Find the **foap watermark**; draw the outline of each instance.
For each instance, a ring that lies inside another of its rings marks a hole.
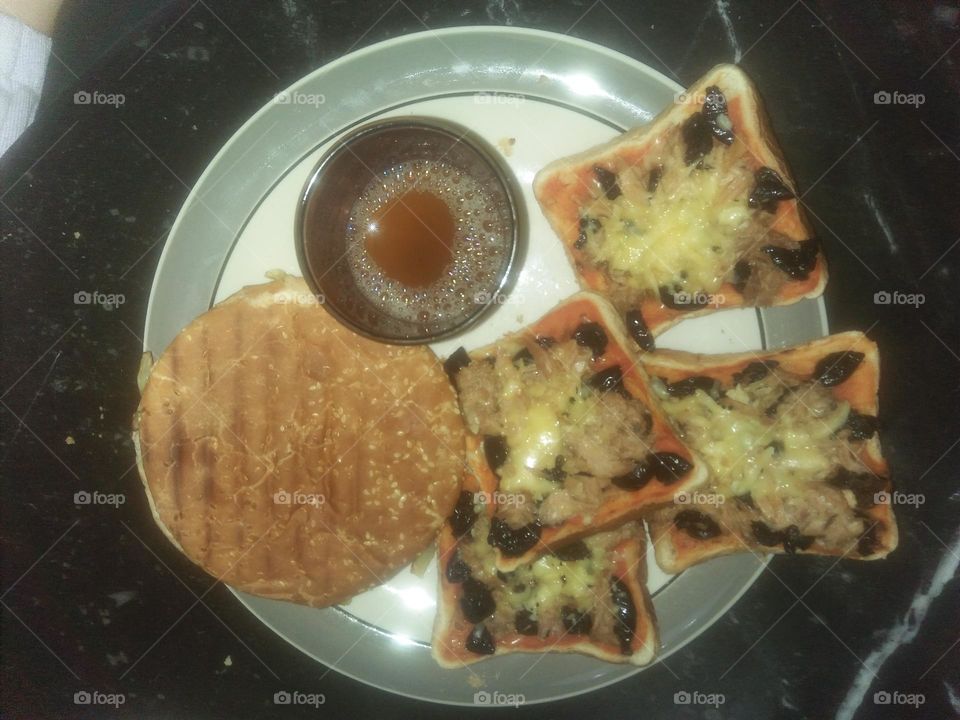
[[[519,105],[525,102],[526,98],[521,95],[497,92],[482,92],[474,94],[474,103],[482,105]]]
[[[916,308],[925,303],[925,295],[921,293],[905,293],[897,291],[879,291],[874,294],[873,299],[875,305],[910,305]]]
[[[75,305],[96,305],[108,310],[112,310],[117,308],[125,303],[125,295],[121,293],[104,293],[96,290],[94,291],[79,291],[74,294],[73,299]]]
[[[718,307],[726,303],[726,298],[724,294],[720,293],[690,292],[681,291],[671,293],[674,305],[678,306],[697,307]]]
[[[925,504],[925,495],[920,493],[905,493],[898,491],[889,492],[883,491],[874,494],[874,504],[879,505],[896,505],[918,507]]]
[[[692,105],[701,106],[705,103],[707,98],[705,93],[692,93],[686,90],[685,90],[674,93],[674,103],[681,105]]]
[[[897,91],[893,91],[879,90],[874,95],[874,104],[879,105],[911,105],[916,108],[925,103],[925,95],[920,93],[905,93]]]
[[[125,695],[121,693],[105,693],[94,690],[94,691],[81,690],[74,693],[73,698],[74,704],[79,705],[101,705],[110,706],[117,708],[125,703]]]
[[[108,505],[116,508],[126,503],[125,495],[121,493],[104,493],[97,491],[79,491],[73,494],[73,501],[75,505]]]
[[[324,304],[325,300],[325,296],[321,293],[283,291],[274,294],[273,299],[276,304],[281,304],[305,306],[313,305]]]
[[[698,691],[687,691],[679,691],[674,694],[674,703],[677,705],[708,705],[716,708],[725,703],[725,695],[720,693],[705,693]]]
[[[326,699],[324,693],[307,693],[296,691],[277,691],[272,698],[275,705],[301,705],[310,706],[317,708],[325,703]]]
[[[717,493],[708,493],[681,491],[674,494],[674,504],[685,505],[691,504],[719,506],[725,503],[725,495]]]
[[[482,690],[475,693],[473,697],[473,701],[474,705],[489,706],[511,706],[516,708],[525,703],[525,695],[518,693],[506,693],[495,691],[488,691]]]
[[[473,298],[474,303],[478,305],[487,305],[489,304],[502,305],[510,304],[523,305],[525,301],[523,296],[518,294],[489,293],[482,291],[475,294]]]
[[[501,506],[519,506],[525,504],[527,497],[522,493],[507,493],[498,491],[490,492],[481,491],[474,494],[474,502],[482,505],[491,504]]]
[[[909,705],[917,708],[925,703],[925,695],[920,693],[905,693],[897,691],[890,692],[885,690],[874,692],[873,700],[875,705]]]
[[[326,98],[324,94],[320,93],[306,93],[294,91],[283,91],[276,94],[273,99],[274,103],[280,105],[294,105],[311,106],[317,108],[321,105],[325,104]]]
[[[281,490],[273,494],[274,504],[285,505],[309,505],[315,507],[321,506],[325,503],[325,499],[324,495],[315,493],[306,493],[299,491],[289,492],[285,490]]]
[[[125,104],[125,95],[120,93],[107,93],[95,90],[91,91],[82,90],[76,92],[73,97],[73,101],[75,105],[105,105],[117,108]]]

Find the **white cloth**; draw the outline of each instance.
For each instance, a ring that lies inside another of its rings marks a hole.
[[[51,39],[10,16],[0,14],[0,155],[4,154],[10,146],[33,120],[39,101],[52,43]]]

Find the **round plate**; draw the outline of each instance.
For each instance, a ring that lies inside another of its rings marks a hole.
[[[560,243],[544,219],[531,193],[534,172],[551,160],[610,139],[624,129],[643,124],[671,102],[681,87],[643,64],[599,46],[565,36],[526,29],[471,27],[407,35],[360,50],[321,68],[289,88],[250,119],[220,151],[194,187],[171,230],[155,276],[146,316],[145,347],[157,356],[189,321],[243,286],[263,282],[265,271],[277,268],[299,275],[294,242],[294,220],[299,192],[318,157],[349,129],[378,117],[416,115],[433,116],[465,125],[499,149],[524,194],[519,199],[527,219],[528,245],[513,291],[482,322],[461,336],[432,346],[442,356],[461,345],[477,348],[532,321],[578,288]],[[436,562],[421,579],[406,570],[341,608],[315,609],[235,592],[240,600],[271,629],[307,654],[342,673],[385,690],[420,699],[451,704],[484,704],[479,692],[510,694],[528,704],[581,694],[632,676],[643,668],[610,664],[578,655],[507,655],[455,670],[441,670],[430,657],[429,639],[436,603]],[[670,656],[710,626],[745,592],[765,565],[751,554],[720,558],[671,578],[658,570],[649,554],[649,581],[661,635],[660,660]],[[806,301],[786,308],[729,310],[681,323],[658,339],[659,346],[706,352],[735,352],[802,342],[826,334],[826,321],[822,301]]]

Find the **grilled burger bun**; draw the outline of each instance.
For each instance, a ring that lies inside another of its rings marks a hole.
[[[245,288],[197,318],[176,337],[150,371],[133,425],[140,472],[155,520],[169,539],[188,557],[216,578],[249,593],[321,607],[339,603],[388,579],[430,545],[459,496],[463,464],[464,430],[453,390],[437,358],[428,348],[389,346],[354,335],[320,307],[302,279],[280,274],[270,283]]]

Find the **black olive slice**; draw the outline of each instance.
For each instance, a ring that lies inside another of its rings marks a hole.
[[[567,631],[572,634],[589,634],[593,625],[593,620],[589,611],[580,611],[571,606],[563,606],[561,610],[562,623]]]
[[[706,91],[706,96],[703,106],[703,114],[710,126],[713,136],[726,145],[732,144],[734,137],[727,110],[727,103],[724,95],[717,86],[709,86]],[[726,118],[726,123],[730,124],[730,128],[725,128],[722,123],[721,116]]]
[[[819,243],[817,239],[809,239],[798,242],[799,248],[793,249],[770,245],[763,247],[762,251],[769,257],[775,266],[794,280],[805,280],[816,265]]]
[[[443,364],[443,368],[452,382],[454,382],[461,369],[469,365],[471,360],[465,348],[461,346],[454,351],[451,355],[447,357]]]
[[[765,361],[757,361],[751,362],[740,371],[733,374],[732,378],[734,385],[748,385],[759,381],[765,378],[771,370],[780,364],[774,360],[767,360]]]
[[[734,500],[739,506],[753,509],[757,509],[750,492],[735,497]]]
[[[689,461],[677,454],[668,452],[660,452],[650,456],[651,462],[651,466],[656,477],[662,484],[669,485],[681,479],[692,469],[693,465]]]
[[[618,364],[604,369],[587,378],[586,382],[587,386],[600,392],[606,392],[615,391],[628,397],[630,397],[623,385],[623,375],[621,367]]]
[[[544,349],[548,349],[552,347],[556,344],[556,340],[554,338],[547,336],[538,336],[535,340],[540,347]]]
[[[630,427],[636,435],[641,437],[647,435],[651,430],[653,426],[653,419],[647,408],[641,405],[640,409],[642,421],[637,421],[630,423]]]
[[[512,358],[512,362],[515,367],[519,367],[532,364],[534,363],[534,359],[528,348],[521,348]]]
[[[501,435],[489,435],[484,437],[483,442],[483,448],[486,460],[491,469],[495,472],[504,464],[507,458],[509,450],[505,437]]]
[[[477,624],[472,630],[466,642],[466,648],[470,651],[476,654],[487,655],[491,655],[495,654],[495,646],[494,639],[487,628],[482,624]]]
[[[653,350],[655,346],[654,338],[639,310],[629,310],[625,315],[625,323],[630,337],[644,350]]]
[[[609,170],[598,165],[593,165],[593,171],[596,179],[603,190],[605,197],[610,200],[614,200],[622,194],[618,181],[617,175]]]
[[[695,112],[682,124],[681,135],[685,144],[684,163],[690,165],[702,160],[712,149],[713,139],[713,132],[710,123],[701,112]]]
[[[603,328],[599,323],[593,322],[587,322],[580,325],[574,332],[573,336],[577,344],[583,347],[587,347],[591,350],[593,359],[597,359],[603,355],[608,343],[608,338]]]
[[[851,410],[844,427],[848,431],[850,439],[856,441],[862,441],[870,438],[879,430],[879,419],[875,416],[858,413],[856,410]]]
[[[616,611],[616,621],[614,625],[614,632],[619,642],[621,653],[628,656],[632,653],[632,643],[636,628],[637,616],[636,608],[629,590],[624,582],[620,579],[613,579],[611,583],[611,599]]]
[[[774,546],[780,544],[781,538],[780,533],[773,530],[765,523],[761,521],[755,521],[751,523],[751,529],[757,542],[764,546]]]
[[[670,309],[687,309],[687,304],[678,304],[674,293],[668,286],[659,286],[658,291],[659,297],[661,304]]]
[[[660,302],[666,307],[677,310],[688,310],[709,305],[710,294],[702,292],[674,291],[668,286],[660,286],[658,290]]]
[[[448,563],[445,572],[446,579],[451,583],[458,584],[463,582],[471,577],[471,571],[469,566],[461,557],[458,551],[455,551]]]
[[[522,635],[533,636],[538,635],[539,629],[537,621],[533,619],[532,614],[528,609],[522,609],[516,612],[514,624],[517,632]]]
[[[554,555],[559,559],[563,561],[574,561],[583,560],[591,557],[591,552],[588,546],[581,539],[567,544],[560,548],[554,551]]]
[[[581,249],[586,245],[588,232],[593,233],[597,232],[601,227],[600,221],[596,218],[584,216],[579,219],[578,226],[578,236],[574,244],[577,249]]]
[[[813,378],[823,386],[832,387],[842,384],[854,373],[865,357],[863,353],[852,351],[842,351],[828,354],[819,360],[814,369]]]
[[[683,510],[676,515],[674,519],[674,523],[677,528],[685,532],[690,536],[696,539],[704,540],[716,537],[721,534],[721,529],[715,520],[706,514],[693,510]]]
[[[697,390],[701,390],[709,395],[715,391],[717,383],[715,379],[705,376],[692,376],[671,383],[667,382],[664,383],[666,391],[671,397],[680,398],[694,394]]]
[[[553,468],[543,469],[541,472],[546,478],[554,482],[560,482],[566,478],[567,473],[564,469],[566,458],[562,455],[558,455],[555,459]]]
[[[782,542],[785,552],[789,554],[795,554],[797,550],[805,550],[811,546],[814,540],[813,536],[802,535],[796,525],[791,525],[781,532]]]
[[[664,168],[662,164],[658,164],[653,168],[649,172],[646,186],[647,192],[652,194],[655,193],[662,179],[663,172]]]
[[[752,209],[761,208],[766,211],[772,213],[776,211],[779,201],[796,197],[778,173],[769,167],[763,167],[755,172],[755,185],[748,199],[748,204]]]
[[[856,498],[857,508],[869,508],[874,506],[876,502],[876,494],[882,491],[887,485],[887,480],[869,473],[859,473],[840,466],[825,481],[829,486],[843,490],[850,490]]]
[[[751,527],[754,537],[761,545],[769,547],[782,544],[784,550],[789,554],[795,554],[797,550],[805,550],[812,544],[815,539],[811,536],[802,535],[796,525],[791,525],[782,531],[775,531],[761,521],[753,521]]]
[[[775,417],[779,409],[779,408],[788,397],[792,396],[793,392],[793,388],[787,387],[780,394],[774,402],[769,406],[768,406],[764,412],[767,417]]]
[[[473,578],[468,578],[463,583],[459,602],[462,613],[467,620],[472,623],[478,623],[493,613],[497,607],[490,589],[483,583]]]
[[[752,271],[750,264],[744,260],[739,260],[734,266],[731,282],[737,292],[743,294]]]
[[[458,539],[467,534],[477,519],[477,515],[474,508],[474,494],[467,491],[462,491],[454,508],[453,512],[449,518],[449,522],[454,533]]]
[[[542,528],[538,520],[516,529],[512,528],[501,518],[493,517],[487,543],[497,548],[507,557],[519,557],[536,545],[539,541]]]
[[[612,478],[611,482],[615,486],[621,489],[631,491],[640,489],[647,485],[651,478],[654,477],[654,465],[649,458],[636,462],[631,471],[625,474]]]

